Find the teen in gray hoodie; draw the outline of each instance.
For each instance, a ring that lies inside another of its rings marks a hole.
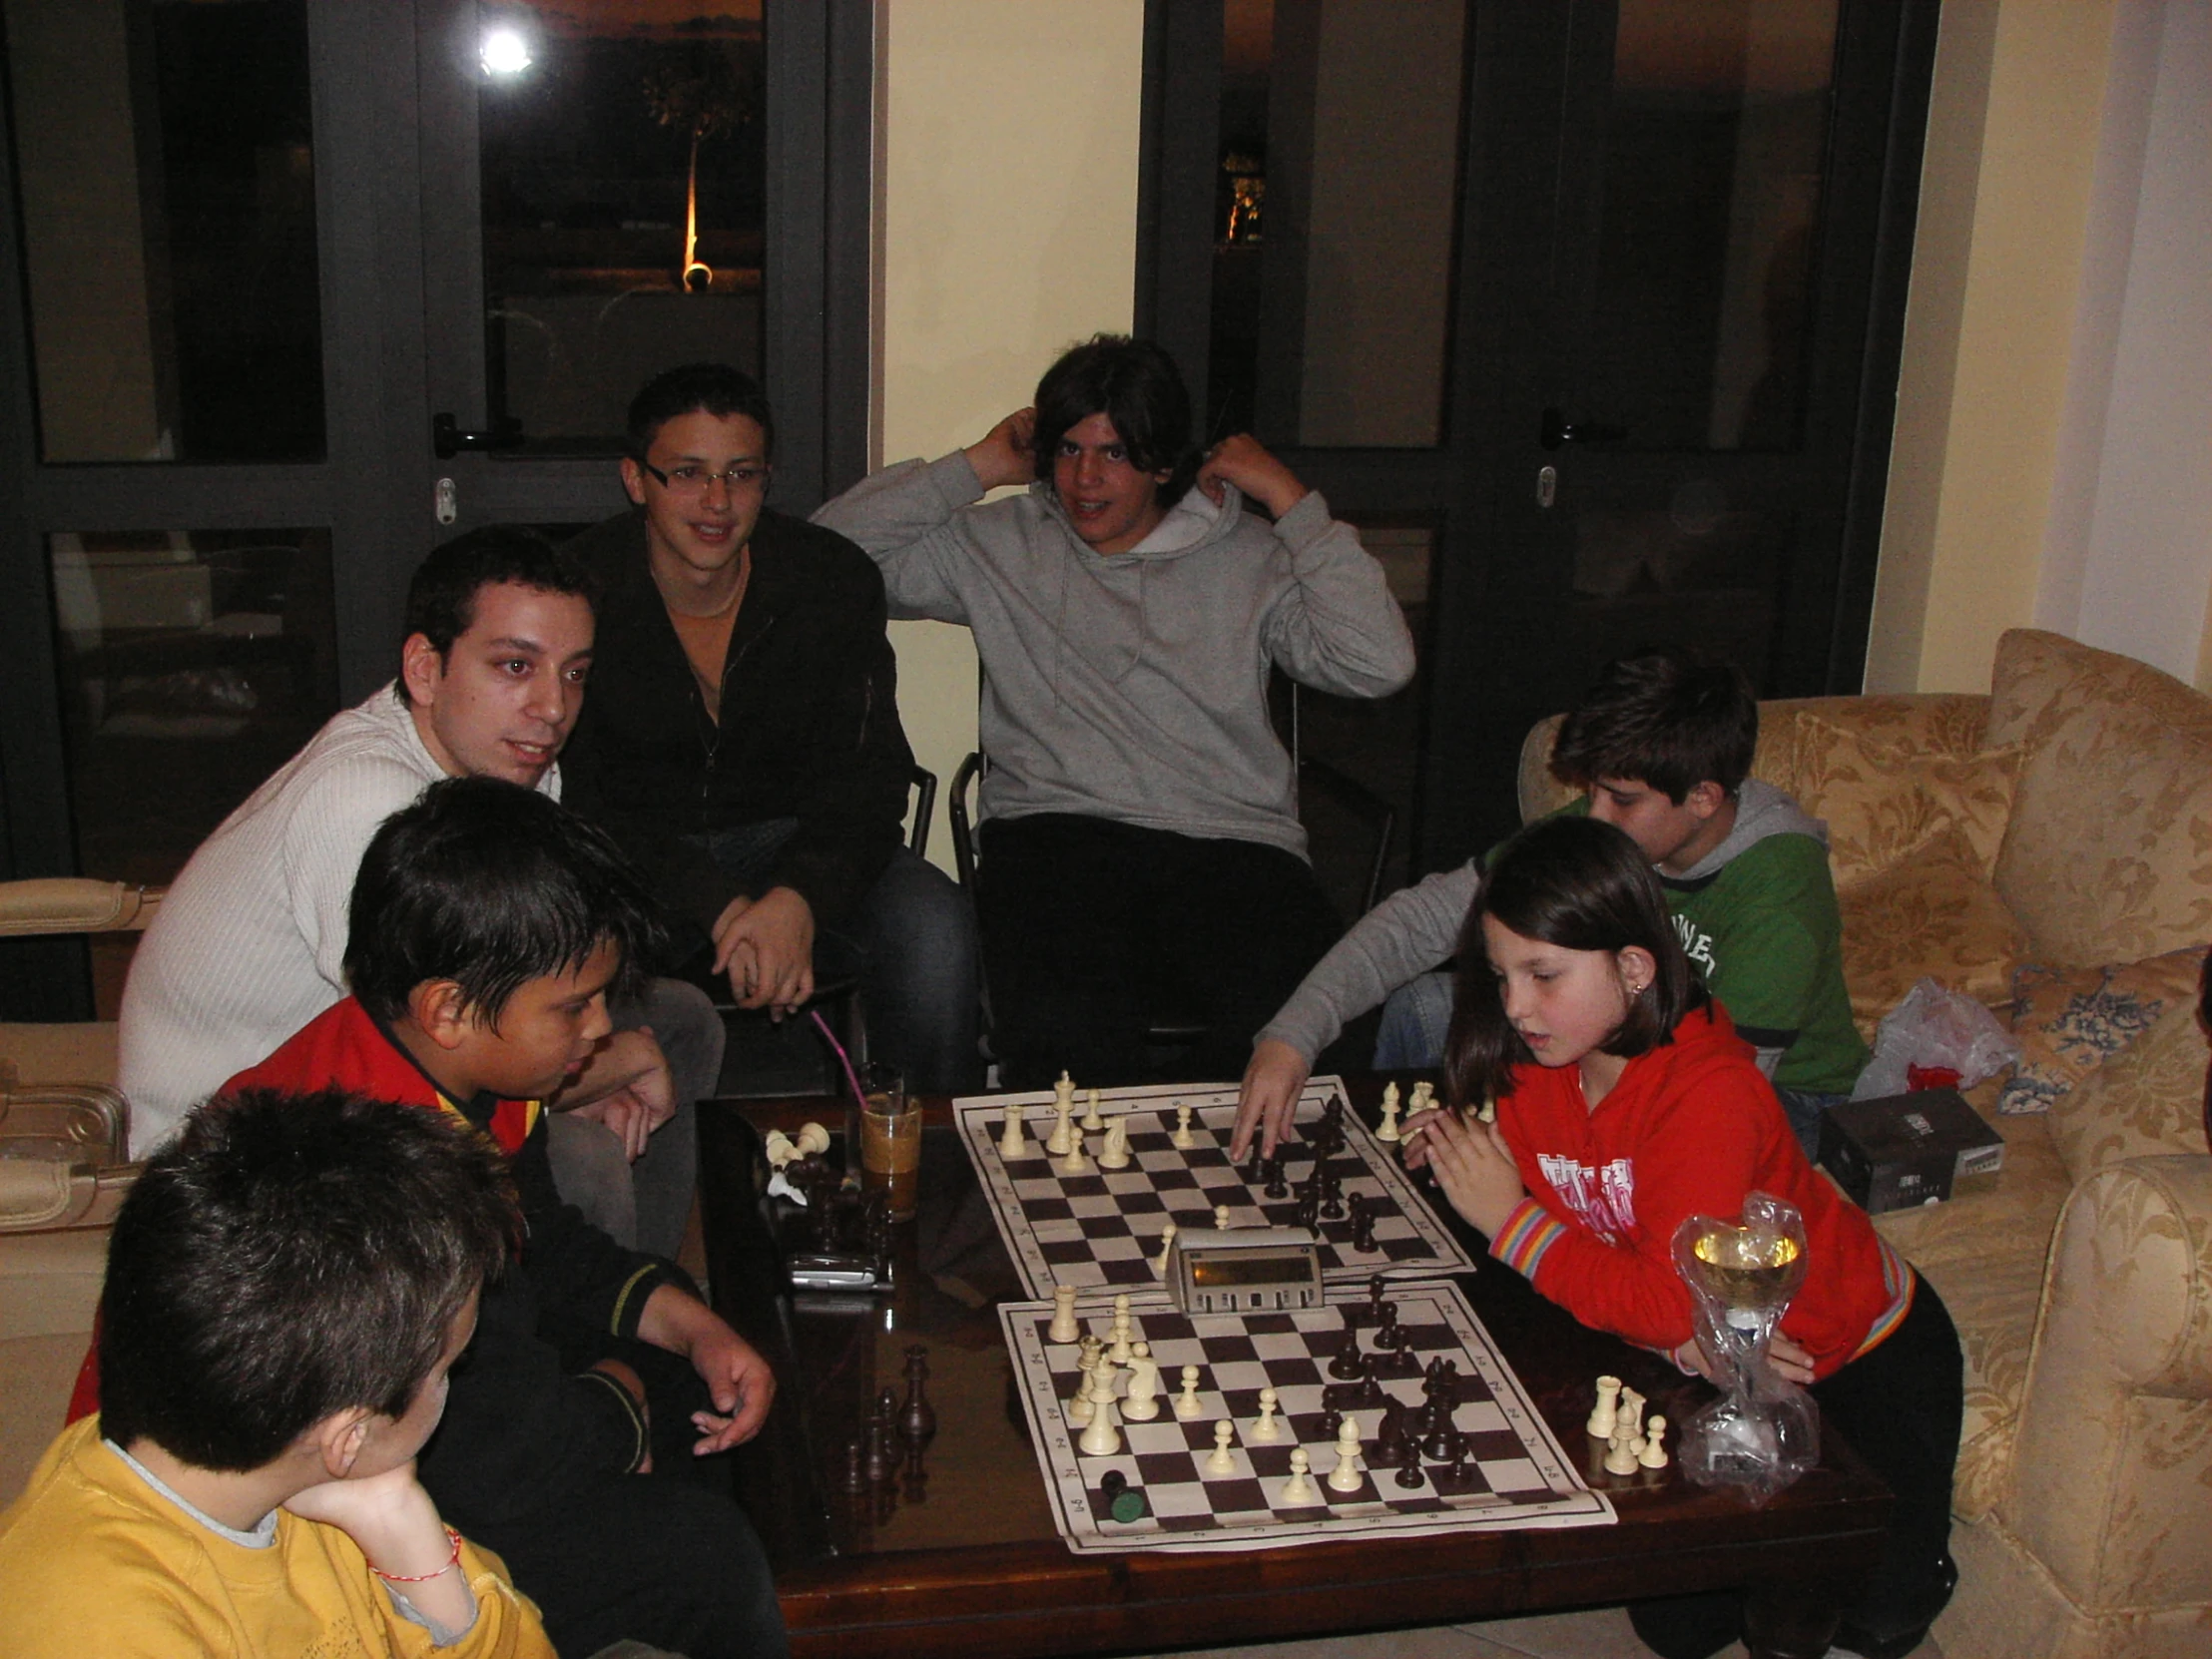
[[[1066,354],[1040,381],[1036,407],[1011,414],[978,443],[933,462],[906,461],[868,478],[815,515],[877,559],[893,616],[966,624],[984,666],[979,735],[987,758],[977,904],[1005,1081],[1037,1084],[1066,1066],[1083,1084],[1127,1081],[1142,1072],[1142,1028],[1167,979],[1208,1028],[1211,1039],[1179,1062],[1184,1074],[1238,1074],[1253,1032],[1334,938],[1339,926],[1306,861],[1291,760],[1269,724],[1266,694],[1271,667],[1321,691],[1375,698],[1402,687],[1413,671],[1412,641],[1380,567],[1322,501],[1251,437],[1231,437],[1200,458],[1191,447],[1188,398],[1168,356],[1148,343],[1101,335]],[[990,488],[1025,482],[1027,493],[984,504]],[[1249,496],[1274,522],[1244,511]]]

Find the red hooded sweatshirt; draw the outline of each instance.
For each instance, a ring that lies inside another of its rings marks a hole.
[[[1810,1166],[1749,1047],[1717,1005],[1685,1015],[1668,1042],[1630,1060],[1618,1082],[1593,1111],[1586,1105],[1578,1066],[1519,1066],[1511,1093],[1497,1103],[1497,1118],[1529,1194],[1500,1228],[1490,1250],[1584,1324],[1668,1353],[1693,1336],[1691,1299],[1671,1256],[1674,1230],[1690,1214],[1735,1220],[1754,1189],[1790,1202],[1803,1214],[1808,1246],[1808,1274],[1780,1329],[1814,1356],[1816,1377],[1825,1378],[1890,1335],[1909,1311],[1916,1281],[1911,1267],[1878,1236],[1866,1214]]]

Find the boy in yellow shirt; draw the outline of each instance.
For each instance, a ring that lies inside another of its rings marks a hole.
[[[482,1282],[506,1267],[519,1227],[503,1160],[486,1139],[451,1117],[332,1091],[304,1096],[258,1090],[195,1113],[178,1139],[149,1164],[114,1226],[103,1304],[100,1413],[71,1425],[49,1449],[22,1495],[0,1517],[0,1651],[14,1659],[261,1652],[323,1656],[450,1654],[455,1659],[552,1659],[536,1609],[515,1591],[501,1563],[445,1525],[414,1473],[414,1459],[443,1414],[447,1373],[471,1340]]]

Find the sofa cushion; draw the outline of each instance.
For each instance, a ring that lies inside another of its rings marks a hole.
[[[1947,987],[1995,1008],[2007,1005],[2015,970],[2026,947],[2026,935],[1986,878],[1980,858],[1961,829],[1947,828],[1901,862],[1839,894],[1845,974],[1856,1024],[1871,1043],[1878,1023],[1923,976],[1933,976]]]
[[[2010,811],[2022,753],[2016,746],[1963,758],[1885,745],[1853,725],[1840,725],[1803,710],[1795,721],[1796,750],[1792,772],[1799,805],[1828,824],[1834,877],[1839,891],[1884,872],[1951,827],[1962,831],[1985,875],[1993,864]]]
[[[1876,1229],[1936,1287],[1958,1330],[1965,1366],[1965,1412],[1953,1496],[1954,1513],[1971,1520],[1986,1515],[2006,1489],[2049,1242],[2071,1183],[2041,1116],[1992,1118],[2005,1143],[2004,1165],[1994,1174],[1959,1181],[1950,1202],[1874,1217]],[[1968,1092],[1968,1101],[1986,1118],[1993,1117],[1994,1080]]]
[[[2208,1066],[2208,1047],[2191,997],[2184,996],[2168,1007],[2141,1037],[2053,1101],[2046,1121],[2052,1141],[2076,1184],[2110,1164],[2136,1157],[2208,1151],[2203,1108]]]
[[[2028,963],[2015,976],[2010,1027],[2023,1055],[1998,1096],[2000,1113],[2041,1112],[2148,1031],[2170,1007],[2192,1005],[2204,951],[2195,947],[2136,962],[2087,968],[2056,969]]]
[[[2027,752],[1994,877],[1999,892],[2031,935],[2038,960],[2068,966],[2136,960],[2212,939],[2212,701],[2147,666],[2047,635],[2017,631],[2000,645],[1992,704],[1992,740],[2021,742]]]

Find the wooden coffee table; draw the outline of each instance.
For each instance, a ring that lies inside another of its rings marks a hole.
[[[715,1305],[773,1360],[781,1386],[766,1429],[734,1458],[736,1486],[773,1560],[795,1655],[856,1659],[868,1655],[1017,1656],[1127,1652],[1465,1621],[1730,1586],[1749,1589],[1750,1651],[1776,1659],[1814,1659],[1825,1651],[1839,1604],[1876,1557],[1891,1501],[1886,1488],[1831,1434],[1819,1468],[1763,1508],[1687,1485],[1676,1468],[1611,1477],[1583,1427],[1595,1376],[1619,1375],[1679,1424],[1711,1393],[1656,1357],[1584,1329],[1492,1261],[1458,1282],[1560,1441],[1618,1509],[1615,1526],[1451,1534],[1409,1540],[1333,1542],[1254,1552],[1147,1552],[1078,1559],[1056,1532],[993,1306],[1022,1295],[942,1100],[928,1102],[920,1216],[896,1231],[897,1288],[875,1297],[776,1296],[777,1262],[758,1207],[759,1132],[815,1119],[840,1130],[842,1106],[819,1100],[702,1103],[700,1184]],[[925,1344],[939,1429],[920,1462],[883,1487],[848,1496],[845,1452],[880,1387],[904,1388],[905,1350]],[[1352,1079],[1353,1103],[1373,1121],[1381,1080]]]

